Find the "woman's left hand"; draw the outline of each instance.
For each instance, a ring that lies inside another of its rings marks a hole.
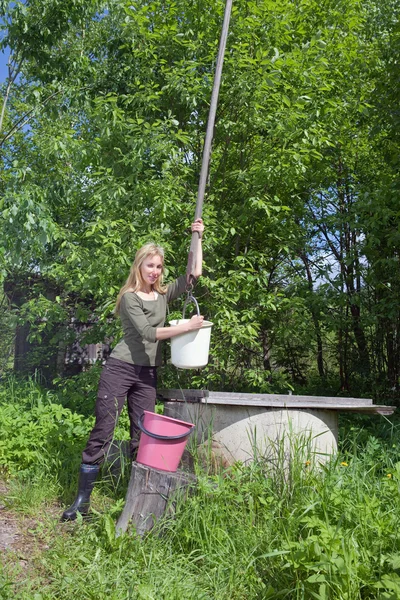
[[[199,233],[199,237],[202,238],[203,237],[204,227],[203,219],[199,218],[192,223],[191,228],[193,234],[193,232],[197,232]]]

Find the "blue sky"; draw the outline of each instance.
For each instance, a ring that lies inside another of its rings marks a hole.
[[[5,52],[0,52],[0,83],[4,82],[6,78],[8,73],[7,64],[9,54],[8,50],[3,51]]]
[[[4,82],[8,74],[7,63],[9,55],[9,48],[7,47],[4,51],[0,50],[0,84]],[[4,25],[4,21],[1,17],[0,22],[2,27],[0,31],[0,41],[3,40],[7,30],[2,29]]]

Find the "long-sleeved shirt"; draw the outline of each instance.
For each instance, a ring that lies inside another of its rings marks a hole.
[[[126,292],[121,299],[120,310],[120,316],[124,336],[111,353],[111,357],[133,364],[145,366],[158,366],[162,363],[161,350],[161,345],[156,338],[156,329],[164,326],[168,303],[176,298],[186,290],[186,276],[181,276],[168,286],[165,294],[159,294],[155,300],[145,300],[141,298],[134,292]]]

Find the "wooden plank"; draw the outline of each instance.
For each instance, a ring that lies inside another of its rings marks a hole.
[[[161,401],[169,400],[215,404],[219,404],[249,406],[285,406],[308,405],[306,406],[323,405],[373,406],[373,399],[316,396],[305,396],[286,394],[259,394],[239,393],[217,392],[202,390],[160,390],[158,395]]]
[[[397,408],[392,406],[374,405],[372,399],[348,397],[305,396],[286,394],[261,394],[218,392],[203,390],[181,390],[169,389],[159,391],[158,396],[161,401],[192,402],[204,404],[249,407],[282,408],[291,409],[310,409],[344,411],[389,415],[393,414]]]
[[[239,407],[274,409],[301,410],[325,410],[379,414],[390,415],[395,412],[396,407],[383,405],[362,405],[340,404],[326,404],[322,402],[317,403],[303,402],[289,402],[285,403],[280,401],[265,403],[258,402],[243,404],[243,402],[234,402],[233,400],[228,403],[217,399],[211,400],[203,399],[200,403],[204,405],[219,406],[241,406]],[[165,400],[165,402],[174,402],[174,400]]]
[[[347,412],[353,412],[371,414],[378,414],[387,416],[391,415],[396,411],[396,407],[391,406],[379,405],[372,405],[374,406],[362,407],[351,407],[344,409],[339,408],[334,410],[347,410]]]
[[[302,407],[328,409],[346,408],[373,407],[373,405],[367,402],[344,402],[342,398],[335,402],[329,400],[325,402],[325,398],[315,399],[302,398],[294,399],[289,396],[288,398],[271,398],[267,400],[263,399],[255,399],[244,401],[241,399],[228,399],[217,397],[212,397],[199,400],[201,404],[234,406],[251,407],[275,407],[300,408]]]
[[[223,399],[213,398],[215,399],[205,399],[201,400],[201,404],[219,405],[242,406],[268,408],[303,409],[326,410],[358,412],[386,414],[391,415],[397,409],[392,406],[383,406],[367,404],[333,403],[325,403],[323,398],[315,402],[303,400],[304,401],[290,401],[284,402],[280,400],[271,400],[267,402],[263,401],[258,401],[248,402],[245,404],[241,401],[232,401],[227,402]]]
[[[208,397],[209,401],[215,400],[224,401],[228,404],[232,401],[240,401],[246,404],[254,402],[265,402],[278,401],[286,403],[291,402],[296,402],[318,403],[322,402],[326,404],[347,404],[356,406],[363,405],[372,405],[373,403],[372,399],[365,399],[350,397],[336,397],[314,396],[310,396],[287,394],[264,394],[217,392],[210,391]]]

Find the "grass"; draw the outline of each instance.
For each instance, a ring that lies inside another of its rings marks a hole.
[[[165,600],[259,600],[281,598],[292,600],[394,600],[400,598],[400,497],[399,426],[394,419],[348,417],[341,422],[339,454],[321,469],[314,469],[300,454],[289,473],[280,466],[272,472],[261,457],[249,466],[237,465],[231,469],[212,473],[197,463],[198,486],[195,494],[179,505],[174,520],[165,520],[141,540],[131,534],[116,538],[115,523],[122,509],[127,475],[115,486],[110,479],[96,486],[93,498],[94,513],[90,521],[59,524],[60,505],[68,501],[77,475],[74,436],[61,446],[67,455],[61,458],[57,453],[55,430],[66,432],[65,416],[46,439],[42,440],[43,428],[38,424],[40,465],[30,463],[21,471],[14,470],[13,455],[8,453],[12,474],[5,504],[14,514],[36,516],[35,534],[39,547],[25,572],[4,559],[0,576],[0,599],[43,600],[106,600],[150,599]],[[26,411],[26,388],[23,394],[14,385],[14,405]],[[43,391],[37,390],[31,394],[29,410],[34,410]],[[61,477],[60,460],[65,471]],[[69,480],[71,488],[63,487]]]

